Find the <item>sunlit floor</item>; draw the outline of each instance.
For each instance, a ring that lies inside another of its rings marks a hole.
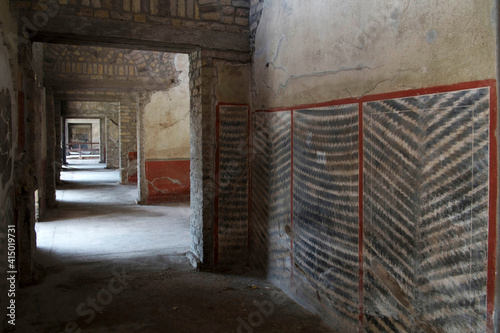
[[[66,183],[55,192],[59,208],[48,211],[42,222],[36,224],[37,244],[42,254],[41,263],[48,267],[52,264],[46,260],[54,256],[66,262],[112,258],[142,256],[146,254],[150,256],[188,252],[190,246],[189,203],[172,204],[160,206],[136,206],[137,185],[119,185],[119,170],[104,169],[102,164],[81,161],[86,163],[71,164],[61,172],[61,179]]]
[[[62,332],[97,333],[117,332],[165,333],[202,332],[212,333],[235,332],[334,332],[319,319],[287,297],[284,293],[264,279],[260,273],[244,267],[224,273],[195,271],[186,256],[190,245],[189,207],[188,203],[160,206],[137,206],[135,202],[137,195],[136,186],[120,185],[118,172],[84,160],[69,164],[61,174],[61,179],[66,183],[57,190],[58,207],[48,212],[42,222],[36,224],[37,238],[37,283],[20,289],[15,332],[37,332],[58,333]]]

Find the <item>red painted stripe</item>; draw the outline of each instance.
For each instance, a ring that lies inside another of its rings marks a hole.
[[[496,88],[496,79],[487,80],[475,81],[417,89],[370,95],[357,98],[348,98],[328,101],[323,103],[301,105],[294,107],[295,110],[349,104],[359,104],[359,182],[359,252],[359,310],[360,332],[363,328],[362,325],[364,316],[363,265],[363,165],[363,141],[362,104],[366,102],[407,97],[448,92],[486,87],[490,87],[490,155],[489,214],[488,253],[487,308],[487,333],[494,333],[495,289],[496,273],[497,227],[496,223],[498,191],[498,158],[496,132],[497,127],[498,99]],[[291,207],[291,225],[293,228],[293,109],[291,115]],[[289,111],[291,107],[278,107],[280,108],[260,109],[254,112],[274,112]],[[293,242],[291,239],[291,248],[292,278],[293,280]]]
[[[252,237],[252,187],[253,179],[252,175],[253,165],[253,149],[252,126],[252,122],[250,109],[251,108],[247,107],[248,116],[247,131],[247,146],[248,152],[247,150],[248,156],[248,178],[247,182],[248,190],[248,228],[247,251],[247,264],[250,265],[250,256]]]
[[[359,171],[359,245],[359,310],[360,332],[363,328],[362,325],[364,317],[364,300],[363,279],[364,275],[363,262],[363,165],[363,140],[362,105],[366,102],[407,97],[448,92],[486,87],[490,87],[490,182],[489,207],[488,264],[487,301],[487,317],[488,333],[494,333],[495,288],[496,276],[496,266],[497,228],[496,224],[498,189],[498,164],[496,130],[497,126],[498,98],[496,91],[496,81],[492,79],[468,82],[417,89],[370,95],[357,98],[348,98],[328,101],[323,103],[298,105],[292,110],[291,147],[291,224],[293,228],[293,110],[349,104],[359,104]],[[291,107],[278,107],[280,108],[261,109],[254,111],[267,113],[289,111]],[[291,247],[292,277],[293,279],[293,242],[291,239]]]
[[[364,279],[363,262],[363,242],[364,238],[363,229],[364,210],[363,199],[363,174],[364,169],[363,136],[363,104],[359,102],[358,127],[358,150],[359,158],[358,191],[358,206],[359,228],[358,244],[359,266],[359,328],[359,332],[363,333],[364,303],[364,290],[363,283]]]
[[[293,232],[293,214],[294,216],[293,207],[293,176],[294,154],[294,110],[290,110],[291,116],[291,177],[290,188],[291,186],[290,194],[291,198],[290,202],[291,208],[290,225]],[[293,274],[294,270],[293,269],[294,265],[293,250],[293,239],[290,239],[290,244],[291,274],[291,278],[293,281]]]
[[[489,190],[489,221],[488,244],[488,267],[487,290],[487,333],[494,333],[495,288],[496,276],[496,261],[497,239],[497,226],[496,226],[498,190],[498,160],[496,132],[497,128],[497,104],[498,98],[495,82],[490,85],[490,156],[489,179],[490,183]]]
[[[219,253],[218,240],[219,211],[219,194],[220,172],[220,160],[219,162],[220,154],[220,103],[216,110],[216,141],[215,164],[215,171],[214,178],[215,182],[214,195],[214,267],[218,267],[218,257]]]
[[[427,88],[414,89],[378,94],[364,96],[356,98],[348,98],[333,100],[321,103],[311,104],[305,104],[293,107],[296,110],[301,109],[316,108],[328,106],[363,103],[373,101],[398,98],[415,96],[447,92],[491,86],[495,86],[496,82],[493,78],[486,80],[467,82],[449,85],[444,85]],[[280,108],[259,109],[255,112],[273,112],[286,111],[290,110],[290,107],[278,107]]]

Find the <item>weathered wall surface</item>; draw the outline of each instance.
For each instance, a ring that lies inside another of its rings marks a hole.
[[[13,168],[15,156],[15,142],[16,136],[13,132],[14,126],[16,122],[15,116],[16,100],[14,76],[15,78],[16,50],[15,45],[6,38],[9,33],[16,34],[15,26],[12,21],[9,11],[8,5],[4,1],[0,6],[0,71],[2,74],[0,78],[0,240],[0,262],[0,290],[7,291],[7,273],[8,269],[7,252],[7,226],[14,223],[14,204],[13,200],[14,192],[14,172]],[[6,327],[8,300],[5,295],[0,298],[1,315],[0,329]]]
[[[268,277],[302,303],[321,315],[339,331],[356,331],[360,325],[366,332],[415,332],[420,330],[438,332],[470,331],[491,332],[495,287],[495,236],[496,214],[488,210],[493,203],[488,190],[496,191],[496,179],[491,180],[497,161],[490,160],[489,147],[495,134],[490,131],[489,118],[495,119],[496,109],[490,102],[496,94],[493,86],[421,95],[418,90],[405,98],[370,99],[326,106],[273,112],[257,112],[254,117],[252,230],[250,249],[252,265],[267,270]]]
[[[214,205],[215,111],[218,102],[215,93],[217,79],[215,67],[218,62],[223,61],[233,65],[248,63],[250,59],[249,54],[248,20],[250,4],[249,0],[183,0],[159,2],[146,0],[120,1],[48,1],[42,4],[35,0],[21,1],[12,1],[13,6],[19,10],[19,14],[29,19],[41,14],[46,21],[32,23],[20,22],[20,29],[36,41],[53,43],[106,46],[146,50],[157,50],[179,53],[187,53],[196,58],[196,66],[191,74],[197,80],[192,91],[191,116],[191,143],[191,151],[196,157],[194,172],[191,164],[191,193],[195,193],[204,198],[192,207],[193,215],[193,253],[204,261],[207,266],[213,265],[213,227]],[[122,174],[122,181],[126,181],[130,173],[125,165],[131,153],[137,152],[136,141],[130,139],[130,133],[135,132],[136,112],[139,106],[138,92],[128,85],[126,79],[120,83],[128,91],[134,91],[130,110],[121,103],[120,116],[121,168],[128,170]],[[60,77],[51,82],[49,78],[45,82],[53,84],[55,96],[61,95],[60,91],[88,89],[88,85],[82,86],[64,77]],[[86,74],[76,64],[76,75],[100,75],[98,63],[95,72],[89,73],[88,66]],[[66,62],[64,67],[59,67],[58,74],[69,69],[73,76],[73,62]],[[102,66],[103,80],[95,77],[91,84],[107,81]],[[233,86],[248,85],[249,79],[244,82],[233,80]],[[146,91],[163,90],[149,87]],[[92,91],[87,90],[87,101]],[[121,63],[117,68],[120,76]],[[68,95],[62,92],[66,101]],[[123,67],[124,74],[127,69]]]
[[[213,64],[214,85],[212,92],[212,99],[218,103],[215,123],[216,141],[214,177],[215,210],[214,231],[214,248],[215,264],[225,266],[246,264],[248,256],[249,218],[249,183],[250,179],[249,168],[249,106],[250,66],[245,64],[235,64],[224,61],[218,61]]]
[[[119,22],[156,23],[171,27],[210,30],[233,33],[244,33],[248,26],[249,6],[248,1],[234,0],[171,0],[167,1],[149,0],[126,0],[119,2],[109,0],[99,1],[82,0],[73,2],[59,1],[59,5],[48,3],[61,15],[73,15],[84,18],[95,18],[115,20]],[[24,9],[38,10],[46,6],[34,1],[18,1],[17,8]]]
[[[430,0],[421,2],[402,0],[388,2],[376,1],[368,3],[361,1],[348,2],[321,0],[311,4],[304,1],[282,1],[257,2],[251,12],[258,12],[258,5],[263,7],[262,16],[256,32],[253,73],[254,107],[291,106],[392,91],[495,78],[495,64],[494,1],[486,0],[472,2],[465,0],[453,1],[453,3]]]
[[[184,201],[189,200],[190,184],[190,170],[189,166],[190,152],[190,139],[189,118],[190,114],[189,65],[188,55],[179,54],[175,55],[175,72],[180,74],[176,79],[178,85],[167,90],[156,92],[151,95],[149,103],[145,107],[143,116],[144,130],[145,179],[147,183],[147,203],[159,203],[173,201]]]
[[[145,108],[145,125],[148,130],[145,132],[145,156],[147,160],[174,159],[189,159],[189,112],[190,108],[189,95],[189,61],[187,55],[179,54],[175,56],[175,67],[174,74],[178,74],[176,78],[177,85],[165,91],[158,92],[153,94],[150,102]]]
[[[215,232],[215,246],[216,264],[225,265],[241,265],[247,257],[248,242],[249,198],[249,156],[248,152],[249,136],[249,106],[229,105],[222,105],[218,107],[217,122],[216,179],[216,209]]]
[[[362,2],[318,1],[313,6],[303,1],[255,1],[250,12],[255,39],[251,85],[253,108],[259,110],[253,117],[253,167],[250,260],[254,266],[264,268],[272,280],[300,302],[319,314],[340,331],[393,332],[415,332],[494,331],[495,263],[497,234],[496,199],[487,193],[497,189],[495,147],[495,123],[489,128],[489,119],[496,119],[496,30],[496,9],[493,1],[440,3],[429,1]]]
[[[148,90],[158,89],[163,90],[178,84],[177,74],[174,63],[175,54],[155,51],[146,51],[103,47],[83,46],[56,44],[44,44],[44,66],[45,75],[44,84],[48,86],[80,87],[84,86],[90,89],[95,89],[99,88],[109,90],[139,89]]]

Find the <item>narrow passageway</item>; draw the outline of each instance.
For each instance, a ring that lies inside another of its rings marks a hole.
[[[137,185],[119,185],[119,170],[104,169],[102,164],[85,161],[79,163],[71,162],[61,173],[61,179],[66,183],[57,190],[58,208],[49,212],[43,222],[36,224],[38,248],[42,254],[41,263],[51,267],[50,257],[54,255],[65,262],[92,261],[98,259],[111,259],[186,253],[190,247],[189,203],[174,204],[159,206],[136,206]]]
[[[58,208],[49,211],[43,221],[36,224],[37,242],[38,284],[20,289],[17,332],[121,332],[334,332],[315,316],[298,305],[254,271],[243,269],[224,273],[195,271],[184,254],[190,249],[189,203],[158,206],[138,206],[134,203],[137,196],[136,186],[119,184],[119,171],[105,169],[99,164],[86,161],[78,161],[67,166],[60,175],[64,183],[57,191]]]

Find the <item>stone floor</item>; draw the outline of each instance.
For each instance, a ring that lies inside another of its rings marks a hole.
[[[36,224],[38,251],[37,257],[40,268],[40,283],[22,288],[20,292],[16,332],[87,332],[91,333],[112,332],[124,333],[132,332],[334,332],[316,317],[289,299],[277,288],[262,278],[257,272],[245,267],[229,272],[206,272],[194,270],[185,255],[189,248],[189,205],[135,206],[137,191],[135,186],[119,185],[117,171],[102,169],[99,165],[81,161],[63,170],[61,177],[65,183],[57,192],[58,208],[48,212],[43,221]]]

